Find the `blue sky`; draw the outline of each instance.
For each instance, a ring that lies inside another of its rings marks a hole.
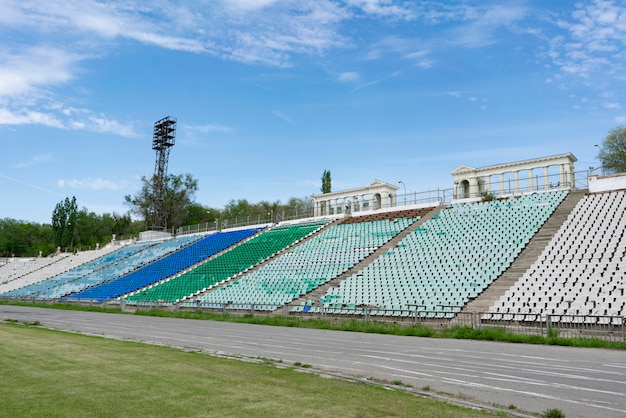
[[[220,209],[231,199],[283,201],[320,192],[322,171],[331,170],[333,190],[363,186],[376,178],[396,185],[401,179],[409,192],[452,187],[450,171],[463,164],[475,167],[568,152],[578,156],[577,172],[597,165],[595,144],[601,142],[611,128],[626,123],[624,92],[626,85],[626,7],[622,1],[565,2],[560,0],[492,1],[316,0],[196,0],[192,1],[0,0],[0,216],[48,224],[57,201],[76,195],[78,205],[96,213],[125,213],[124,196],[138,191],[141,176],[154,173],[155,152],[151,150],[153,122],[169,115],[178,118],[177,142],[170,152],[169,173],[190,173],[200,182],[196,202]]]

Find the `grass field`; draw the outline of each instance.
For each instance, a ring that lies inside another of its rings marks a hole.
[[[308,373],[303,373],[292,367],[277,367],[272,363],[258,363],[227,359],[169,348],[54,331],[37,327],[4,322],[0,324],[0,415],[9,417],[108,417],[112,416],[217,417],[284,417],[307,416],[330,417],[469,417],[502,416],[502,412],[494,413],[461,407],[395,390],[337,379],[331,379]]]

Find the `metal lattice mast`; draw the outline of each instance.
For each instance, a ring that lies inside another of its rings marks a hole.
[[[168,162],[170,149],[175,144],[176,123],[176,119],[168,116],[158,121],[154,125],[153,140],[152,149],[156,151],[156,155],[155,170],[153,180],[153,191],[152,230],[163,230],[167,229],[167,214],[164,206],[165,194],[165,188],[167,177]]]

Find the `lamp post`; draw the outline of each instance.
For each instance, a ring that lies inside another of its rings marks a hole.
[[[406,187],[405,183],[401,180],[399,180],[398,183],[401,184],[402,184],[404,192],[404,204],[406,207]]]
[[[596,167],[595,170],[600,169],[600,175],[603,176],[604,176],[604,171],[602,163],[602,161],[599,161],[600,167]],[[600,144],[594,144],[594,148],[595,147],[599,149],[600,149]]]

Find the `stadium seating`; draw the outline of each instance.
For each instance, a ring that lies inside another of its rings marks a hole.
[[[330,288],[321,301],[326,312],[337,313],[348,313],[346,309],[365,305],[377,307],[373,313],[383,315],[411,315],[410,311],[417,309],[430,312],[437,317],[450,317],[471,299],[477,296],[507,268],[566,196],[568,191],[549,192],[529,194],[504,200],[497,200],[489,202],[452,204],[404,238],[395,248],[387,252],[362,270],[353,274],[336,287]]]
[[[47,299],[56,299],[104,283],[108,282],[150,263],[199,239],[200,235],[187,235],[175,238],[159,242],[147,248],[102,269],[70,282],[62,284],[39,294],[37,297]]]
[[[127,303],[152,303],[156,301],[162,301],[166,303],[173,303],[205,291],[210,287],[228,280],[276,254],[278,252],[318,230],[324,226],[325,222],[310,223],[275,227],[252,238],[211,259],[187,272],[151,287],[136,292],[124,298]]]
[[[347,223],[330,226],[301,244],[292,248],[287,252],[275,258],[254,271],[242,277],[197,298],[202,306],[217,307],[230,303],[231,308],[247,309],[252,303],[257,310],[273,310],[307,293],[351,268],[416,220],[416,219],[397,218],[365,222]]]
[[[184,248],[115,280],[83,291],[67,298],[71,300],[85,299],[98,301],[98,302],[119,297],[150,285],[175,275],[199,262],[260,231],[260,227],[242,230],[215,233],[201,239]]]
[[[78,266],[94,260],[120,248],[120,246],[108,245],[97,250],[85,251],[72,254],[62,253],[56,256],[48,258],[55,261],[47,264],[44,267],[36,269],[30,268],[28,273],[12,279],[13,280],[4,279],[0,279],[0,294],[24,287],[36,283],[43,281],[68,271]]]
[[[372,315],[411,316],[417,311],[434,318],[451,318],[471,300],[477,297],[507,269],[567,195],[567,190],[550,190],[544,192],[524,194],[488,202],[456,203],[445,206],[440,213],[411,230],[407,236],[359,271],[348,271],[418,219],[400,211],[373,215],[349,216],[328,226],[325,221],[279,226],[263,231],[259,228],[202,235],[190,235],[164,241],[141,242],[85,255],[77,254],[10,264],[0,267],[0,298],[104,301],[122,297],[128,304],[180,303],[184,306],[228,307],[238,309],[273,310],[301,298],[304,302],[293,310],[300,312],[347,314],[368,306]],[[489,309],[483,320],[494,314],[506,320],[535,321],[538,314],[559,315],[566,321],[579,316],[623,316],[626,312],[626,279],[624,275],[626,252],[626,190],[585,195],[528,270]],[[345,273],[347,277],[318,294],[310,292]]]
[[[535,262],[509,290],[488,310],[493,313],[508,314],[505,318],[522,321],[532,319],[522,314],[541,313],[545,315],[563,315],[570,318],[575,315],[613,316],[622,315],[626,312],[625,278],[624,274],[626,253],[626,191],[618,191],[586,195],[578,204]]]
[[[68,256],[67,253],[56,257],[52,257],[29,259],[26,260],[18,259],[18,261],[10,262],[4,265],[0,266],[0,283],[8,282],[29,274],[36,270],[44,268],[50,264],[57,262]]]
[[[45,291],[40,292],[37,297],[44,299],[55,299],[113,280],[147,264],[151,263],[167,254],[177,250],[201,238],[201,235],[187,235],[163,241],[157,241],[154,245],[150,246],[119,261],[99,270],[75,280],[58,285]]]
[[[51,264],[59,262],[70,255],[66,254],[63,254],[55,257],[51,257],[31,259],[12,261],[0,266],[0,293],[13,290],[12,285],[20,283],[19,279],[32,273],[38,270],[44,269]]]
[[[155,242],[138,242],[138,243],[127,245],[113,252],[100,257],[46,280],[4,293],[0,297],[5,298],[47,298],[43,295],[50,289],[72,282],[95,272],[114,265],[118,262],[155,244]]]

